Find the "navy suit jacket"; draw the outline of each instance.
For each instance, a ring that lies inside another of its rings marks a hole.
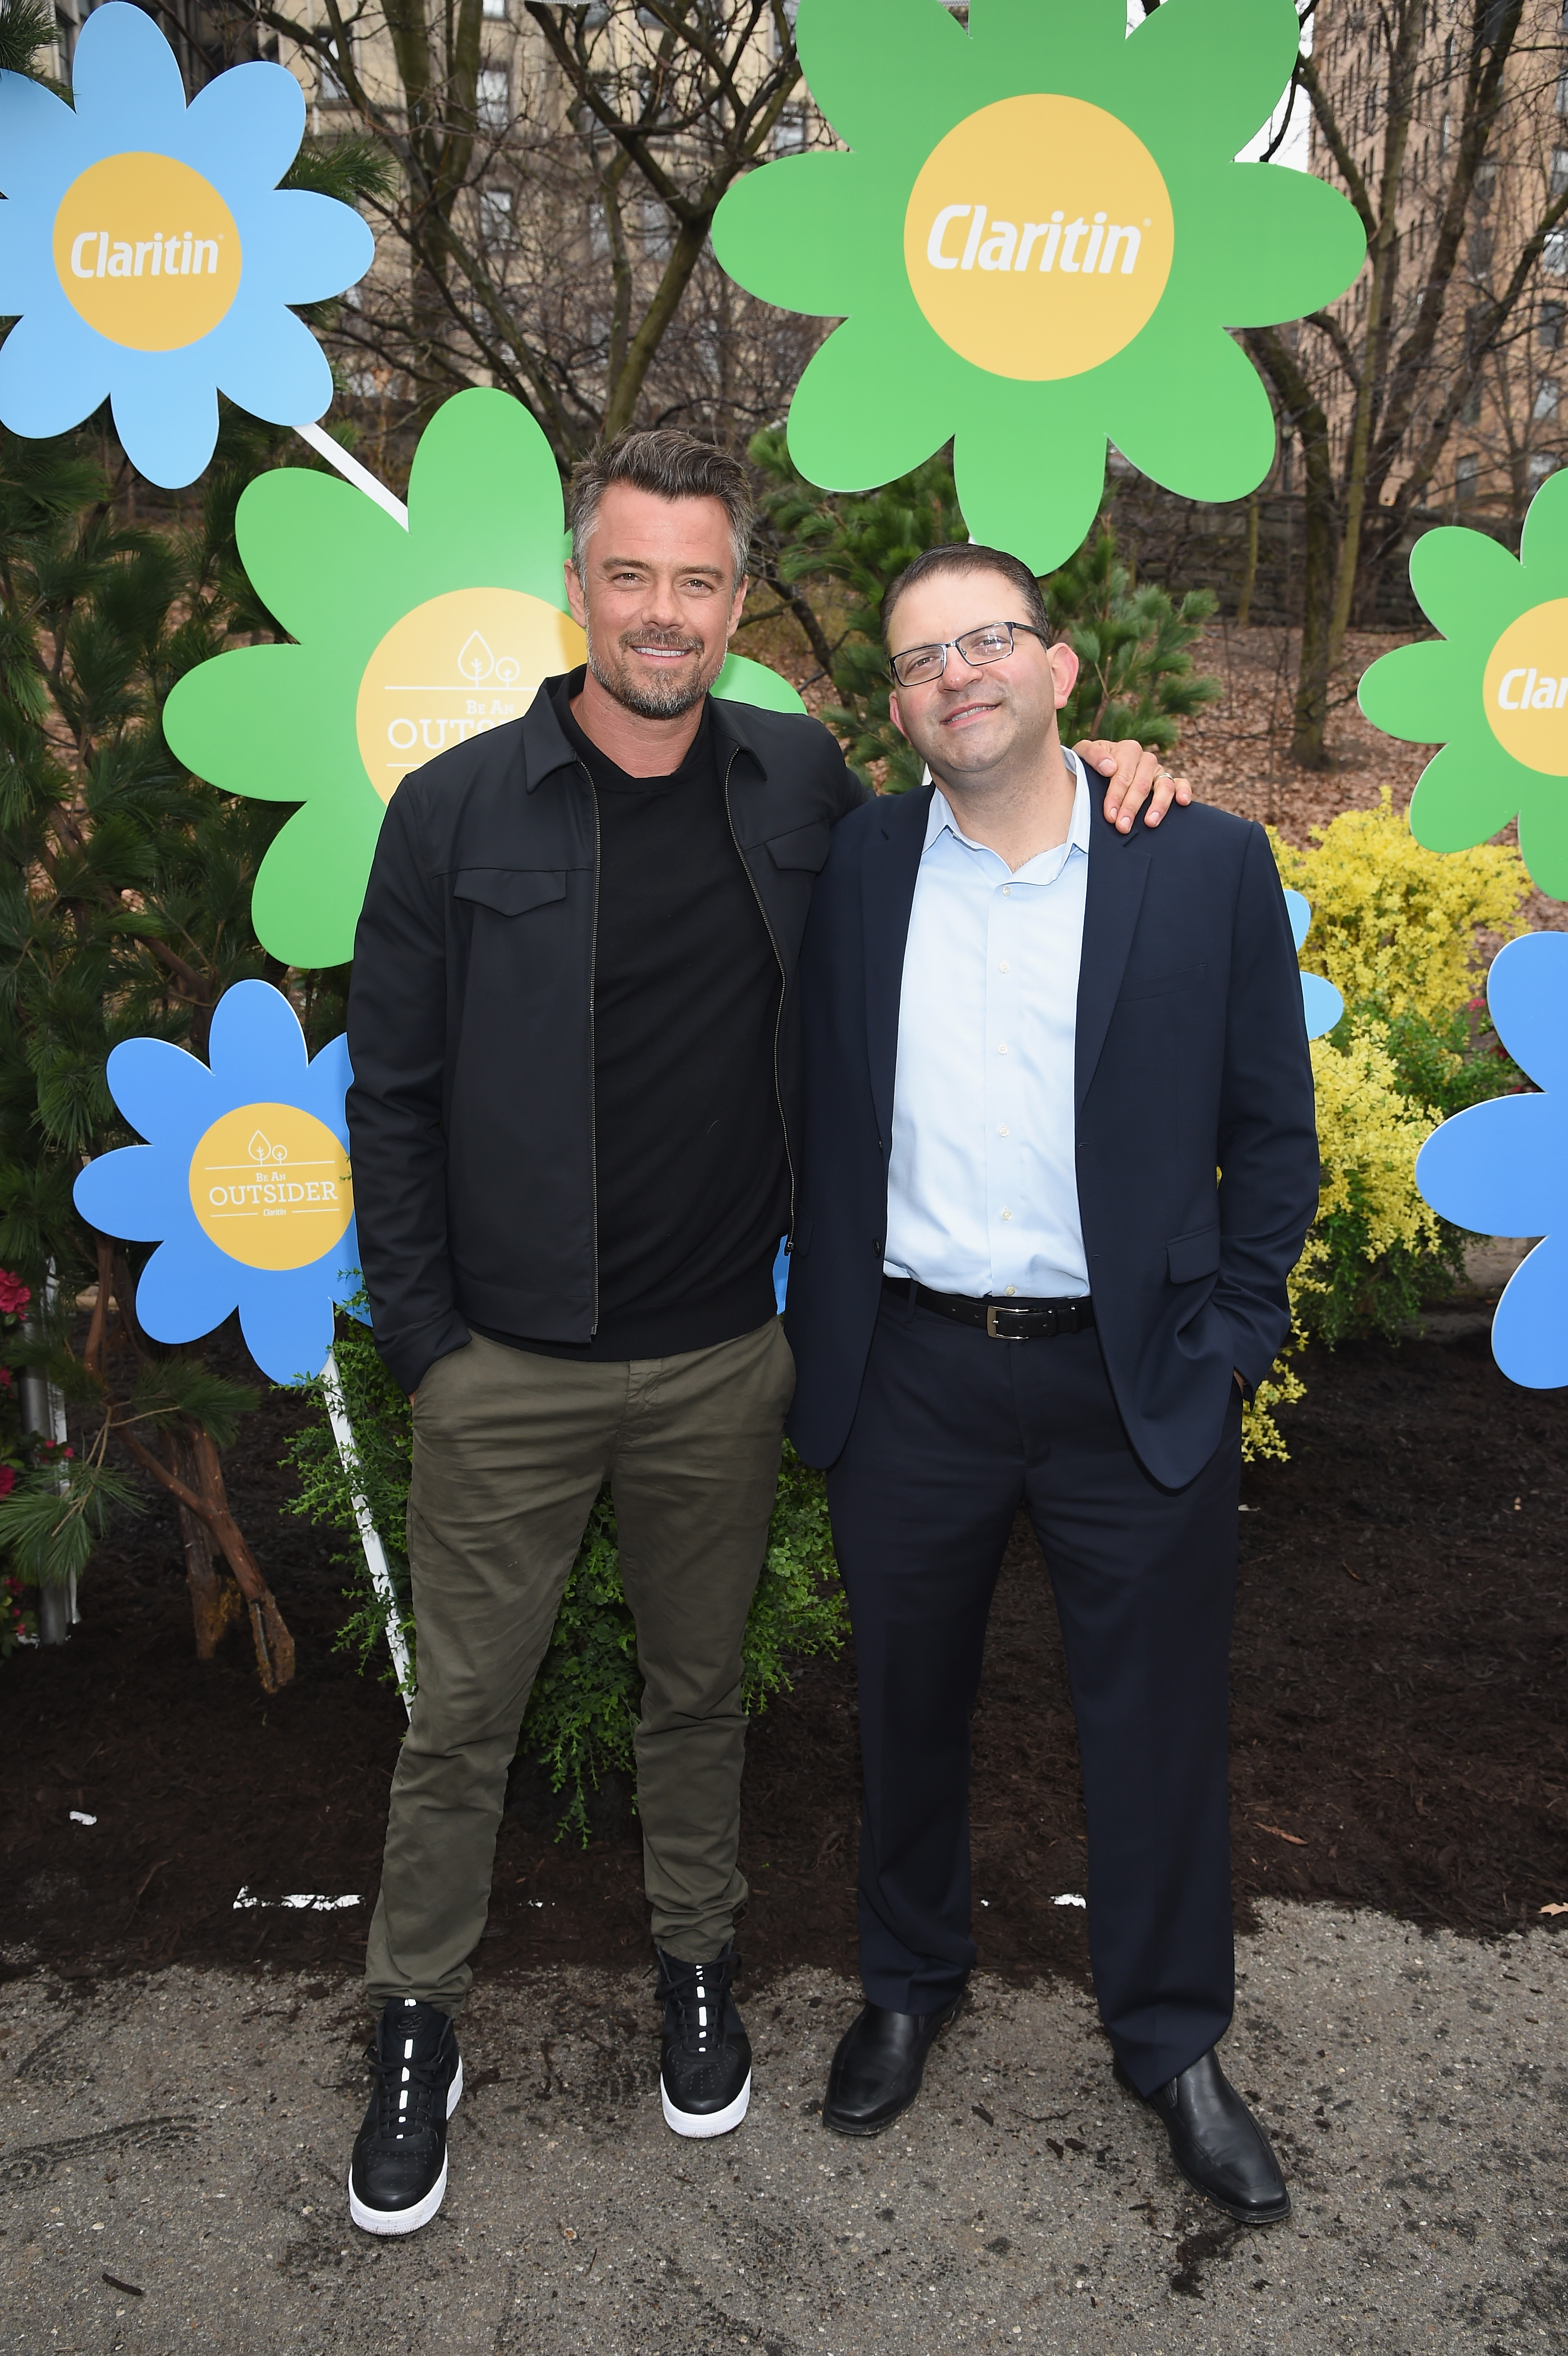
[[[1290,1330],[1286,1284],[1316,1209],[1319,1174],[1312,1081],[1298,970],[1280,882],[1262,828],[1197,803],[1124,837],[1096,816],[1091,838],[1076,1029],[1076,1160],[1080,1207],[1098,1336],[1131,1447],[1154,1480],[1173,1489],[1192,1480],[1220,1443],[1234,1368],[1251,1391],[1266,1373]],[[841,820],[814,895],[798,971],[806,1086],[799,1197],[785,1322],[799,1376],[789,1431],[805,1460],[824,1466],[838,1458],[853,1420],[880,1298],[902,966],[931,797],[929,788],[872,802]]]

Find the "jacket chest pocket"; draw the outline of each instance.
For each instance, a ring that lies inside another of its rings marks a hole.
[[[816,821],[781,836],[768,839],[765,846],[775,867],[784,872],[805,872],[811,874],[820,873],[827,859],[831,839],[831,827],[825,821]]]
[[[453,886],[455,899],[488,908],[505,916],[519,916],[548,904],[566,898],[568,870],[481,868],[457,872]]]

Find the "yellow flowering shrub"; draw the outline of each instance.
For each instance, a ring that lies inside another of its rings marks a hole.
[[[1435,1251],[1440,1241],[1437,1218],[1414,1188],[1414,1163],[1420,1148],[1435,1125],[1432,1116],[1405,1095],[1375,1023],[1356,1023],[1344,1051],[1321,1037],[1311,1044],[1321,1164],[1321,1186],[1317,1216],[1289,1283],[1293,1327],[1291,1339],[1243,1415],[1243,1458],[1285,1458],[1288,1453],[1271,1411],[1306,1395],[1290,1362],[1307,1338],[1303,1315],[1314,1306],[1311,1295],[1324,1296],[1346,1284],[1343,1241],[1336,1227],[1339,1220],[1353,1226],[1351,1250],[1371,1264],[1392,1255]]]
[[[1517,849],[1494,843],[1445,855],[1429,851],[1416,841],[1385,787],[1378,808],[1346,811],[1313,833],[1314,846],[1303,851],[1270,835],[1283,881],[1304,894],[1312,905],[1312,923],[1302,950],[1302,966],[1332,980],[1349,1007],[1376,1005],[1391,1017],[1409,1013],[1443,1024],[1474,995],[1480,980],[1475,937],[1479,931],[1510,937],[1525,929],[1520,911],[1529,880]]]
[[[1421,1146],[1444,1115],[1511,1083],[1513,1068],[1481,1048],[1465,1010],[1482,982],[1478,933],[1511,937],[1524,928],[1520,909],[1529,880],[1516,850],[1497,844],[1442,856],[1417,844],[1386,789],[1378,808],[1346,812],[1315,832],[1314,847],[1300,851],[1270,834],[1282,881],[1308,898],[1313,915],[1299,962],[1337,985],[1349,1012],[1334,1034],[1311,1043],[1321,1163],[1319,1210],[1290,1283],[1292,1336],[1244,1413],[1243,1454],[1249,1461],[1288,1454],[1273,1412],[1305,1395],[1292,1361],[1311,1333],[1330,1342],[1360,1332],[1397,1333],[1461,1266],[1462,1238],[1438,1220],[1416,1191],[1413,1168]]]

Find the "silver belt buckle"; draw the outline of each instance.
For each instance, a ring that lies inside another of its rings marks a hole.
[[[996,1322],[998,1314],[1005,1315],[1018,1312],[1009,1309],[1008,1304],[992,1302],[987,1304],[987,1317],[986,1331],[989,1338],[1020,1341],[1027,1337],[1021,1334],[1006,1333],[999,1330]]]

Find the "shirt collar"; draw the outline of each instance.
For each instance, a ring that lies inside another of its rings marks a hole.
[[[1062,747],[1063,757],[1077,783],[1066,845],[1053,846],[1037,855],[1037,859],[1050,859],[1056,851],[1061,853],[1058,873],[1074,851],[1088,855],[1090,839],[1091,809],[1088,776],[1082,762],[1074,751]],[[987,847],[976,844],[963,832],[940,786],[934,784],[922,852],[928,851],[944,831],[967,849],[985,852]],[[1037,862],[1033,859],[1018,873],[1022,880],[1054,880],[1051,876],[1033,877],[1029,873]]]

